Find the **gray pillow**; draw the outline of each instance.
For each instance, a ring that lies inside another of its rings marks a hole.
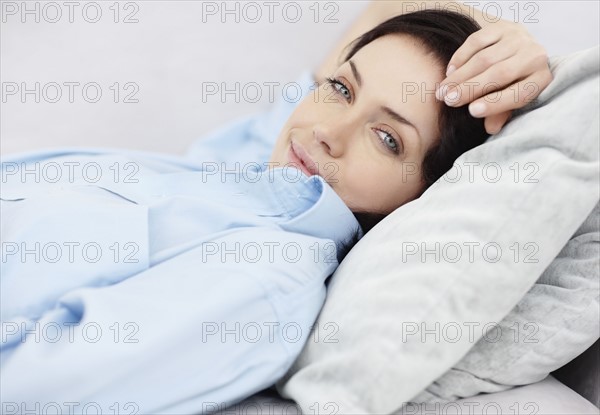
[[[483,392],[489,393],[505,390],[515,386],[532,383],[542,380],[551,372],[566,364],[588,348],[600,335],[600,204],[597,204],[587,219],[523,298],[494,329],[503,335],[497,338],[492,334],[479,340],[463,359],[411,401],[417,402],[445,402],[473,396]]]
[[[304,412],[371,413],[391,413],[402,409],[407,402],[447,400],[536,381],[582,352],[598,338],[598,224],[588,217],[600,199],[599,128],[599,47],[551,60],[554,80],[529,107],[515,113],[513,120],[497,135],[459,158],[452,169],[418,199],[398,209],[381,222],[354,247],[331,278],[325,304],[314,327],[318,328],[336,326],[335,337],[312,336],[291,369],[276,385],[281,396],[297,401]]]

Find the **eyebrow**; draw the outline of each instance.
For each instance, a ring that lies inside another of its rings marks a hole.
[[[421,138],[419,131],[414,124],[407,119],[390,108],[386,106],[383,106],[379,108],[393,119],[398,122],[409,126],[413,128]],[[349,64],[351,68],[353,75],[356,80],[359,87],[362,87],[362,78],[355,64],[352,60],[348,60]]]

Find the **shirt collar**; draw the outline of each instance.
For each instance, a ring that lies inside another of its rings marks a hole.
[[[336,242],[338,258],[342,254],[343,244],[352,240],[356,234],[359,238],[363,237],[363,232],[357,220],[352,212],[333,189],[321,176],[315,175],[308,177],[293,166],[272,168],[272,183],[273,190],[292,218],[280,223],[281,227],[289,231],[305,234],[309,234],[320,238],[331,239]]]

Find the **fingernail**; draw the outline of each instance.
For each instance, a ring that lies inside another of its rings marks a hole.
[[[451,105],[456,103],[458,101],[459,95],[458,91],[455,89],[447,94],[446,94],[446,95],[444,99],[447,105]]]
[[[454,65],[450,65],[447,69],[446,74],[446,76],[448,76],[457,69],[456,68]]]
[[[445,97],[448,87],[448,85],[444,85],[442,86],[436,90],[436,98],[441,101],[442,100],[444,100],[444,95]]]
[[[475,102],[477,103],[473,103],[469,106],[469,110],[472,116],[479,116],[483,114],[485,112],[486,106],[484,103],[480,102]]]

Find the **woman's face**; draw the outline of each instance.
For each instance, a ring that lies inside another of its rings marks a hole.
[[[334,83],[325,82],[299,104],[284,126],[277,140],[271,158],[274,167],[294,164],[309,175],[318,174],[326,180],[352,211],[366,211],[386,214],[418,196],[423,190],[421,165],[427,151],[437,139],[439,103],[435,100],[435,89],[443,79],[443,70],[433,57],[424,51],[424,47],[411,37],[403,35],[388,35],[377,39],[362,48],[333,74]]]

